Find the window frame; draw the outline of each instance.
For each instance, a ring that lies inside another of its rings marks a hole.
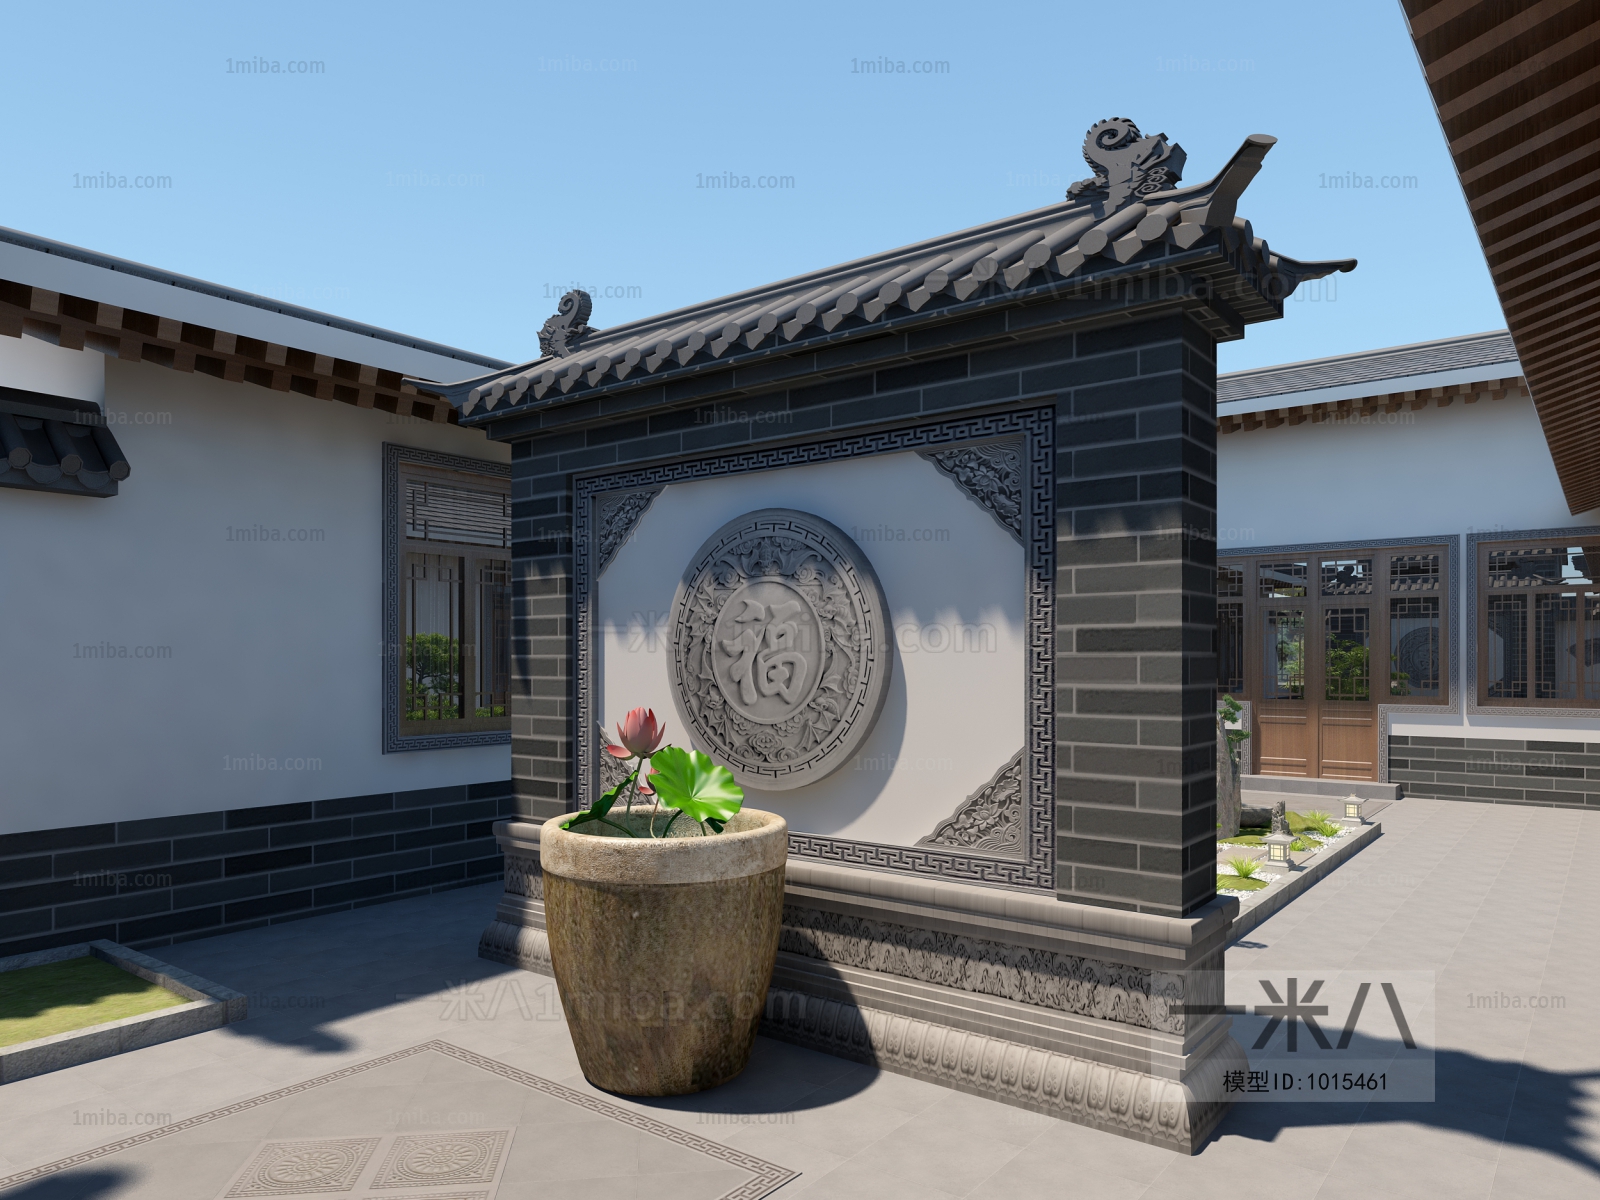
[[[1438,695],[1400,695],[1378,690],[1375,681],[1383,677],[1373,670],[1370,700],[1360,703],[1446,709],[1455,703],[1458,663],[1454,650],[1457,583],[1454,562],[1457,539],[1439,538],[1323,543],[1299,546],[1218,548],[1218,576],[1225,567],[1241,571],[1241,595],[1217,596],[1219,618],[1223,604],[1239,605],[1241,688],[1235,692],[1223,690],[1222,640],[1219,621],[1217,698],[1229,695],[1242,704],[1266,699],[1260,679],[1261,648],[1255,643],[1262,630],[1262,613],[1269,609],[1304,609],[1306,654],[1325,655],[1325,611],[1331,608],[1369,608],[1369,653],[1381,653],[1387,661],[1391,642],[1392,601],[1408,597],[1437,597],[1439,609]],[[1393,557],[1421,553],[1438,555],[1437,587],[1426,590],[1394,589],[1390,583],[1389,562]],[[1371,591],[1348,595],[1323,595],[1323,565],[1354,559],[1371,559]],[[1304,597],[1261,595],[1260,574],[1263,565],[1305,563]],[[1339,703],[1337,698],[1322,698],[1325,703]]]
[[[411,722],[403,721],[401,676],[405,612],[405,572],[408,552],[455,554],[468,561],[467,572],[471,576],[479,559],[504,557],[512,590],[510,622],[515,625],[515,559],[510,544],[496,555],[492,547],[463,543],[414,540],[406,537],[403,482],[408,475],[421,474],[469,483],[493,480],[511,495],[511,465],[406,446],[383,444],[383,562],[382,753],[510,744],[511,694],[507,695],[507,715],[503,718],[462,718],[453,731],[407,731]],[[483,723],[503,721],[504,727],[482,728]],[[416,722],[434,727],[447,722]],[[507,671],[508,689],[514,672]],[[463,604],[464,610],[476,600]]]
[[[1600,546],[1600,526],[1531,530],[1499,530],[1468,535],[1468,559],[1472,571],[1470,609],[1467,622],[1468,660],[1473,675],[1469,692],[1468,712],[1504,715],[1548,715],[1553,713],[1571,717],[1600,717],[1600,702],[1580,696],[1573,698],[1541,698],[1532,694],[1537,688],[1533,650],[1537,632],[1535,595],[1567,591],[1600,593],[1600,581],[1586,585],[1558,584],[1512,588],[1492,588],[1489,581],[1489,559],[1496,550],[1527,549],[1543,545],[1565,547],[1587,544]],[[1526,687],[1530,695],[1502,698],[1489,697],[1488,655],[1490,646],[1487,626],[1491,596],[1528,596],[1524,634],[1528,644]],[[1591,579],[1595,578],[1597,564],[1590,564]]]

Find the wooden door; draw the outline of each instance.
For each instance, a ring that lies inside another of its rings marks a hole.
[[[1255,728],[1249,746],[1255,772],[1266,775],[1376,781],[1378,777],[1378,702],[1439,703],[1444,697],[1440,668],[1444,580],[1438,548],[1394,548],[1279,552],[1220,562],[1218,574],[1219,691],[1252,701]]]
[[[1318,762],[1318,727],[1308,671],[1316,613],[1308,585],[1311,563],[1306,557],[1257,561],[1247,573],[1247,588],[1254,601],[1249,610],[1250,643],[1253,652],[1250,667],[1256,711],[1256,768],[1259,773],[1302,777],[1315,775]]]
[[[1317,745],[1319,731],[1314,706],[1307,689],[1308,619],[1312,614],[1305,597],[1277,596],[1264,600],[1257,613],[1257,683],[1259,698],[1256,702],[1257,771],[1263,775],[1314,776],[1319,757]],[[1289,570],[1296,564],[1273,564]]]
[[[1315,704],[1319,734],[1318,777],[1366,781],[1377,781],[1377,725],[1373,662],[1373,605],[1370,593],[1332,594],[1325,581],[1319,601],[1321,634],[1316,676]],[[1329,576],[1329,564],[1323,563],[1320,575]]]

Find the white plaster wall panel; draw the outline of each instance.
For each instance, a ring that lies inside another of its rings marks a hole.
[[[1597,525],[1600,513],[1569,513],[1533,403],[1524,398],[1433,407],[1414,413],[1376,414],[1366,423],[1310,424],[1232,433],[1219,438],[1219,554],[1236,548]],[[1561,741],[1600,730],[1600,720],[1560,716],[1554,709],[1548,719],[1487,714],[1392,715],[1390,732],[1395,735]],[[1465,594],[1458,596],[1457,645],[1465,648]],[[1463,562],[1461,587],[1472,587],[1474,564]]]
[[[747,804],[782,813],[796,831],[908,846],[927,833],[1023,746],[1025,646],[1022,546],[949,478],[912,452],[667,485],[598,581],[596,614],[601,646],[599,709],[610,729],[631,706],[649,706],[670,723],[669,740],[685,741],[684,723],[670,690],[668,620],[680,576],[706,537],[726,522],[756,508],[793,508],[819,515],[852,536],[879,576],[895,631],[897,651],[889,695],[875,728],[852,761],[819,782],[791,792],[747,791]]]
[[[389,441],[506,463],[510,451],[479,433],[80,352],[83,360],[104,364],[107,406],[131,416],[114,430],[134,470],[117,497],[101,499],[0,488],[0,659],[9,665],[0,700],[6,770],[0,785],[0,832],[194,812],[503,779],[509,775],[509,745],[382,755],[380,717],[382,622],[382,442]],[[85,657],[86,647],[127,648],[128,658]],[[267,541],[229,533],[268,530]]]
[[[1372,539],[1428,533],[1485,531],[1600,524],[1600,513],[1575,516],[1568,511],[1535,410],[1528,399],[1510,399],[1427,409],[1413,413],[1375,414],[1371,423],[1303,424],[1219,436],[1219,548]]]
[[[29,336],[17,338],[0,335],[0,385],[100,404],[105,400],[105,359],[99,353],[67,350]]]

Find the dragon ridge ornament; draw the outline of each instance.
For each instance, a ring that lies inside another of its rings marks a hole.
[[[713,534],[695,554],[679,586],[672,611],[669,667],[679,712],[698,743],[732,770],[741,786],[787,791],[815,782],[845,764],[869,734],[881,710],[892,668],[893,647],[886,603],[870,563],[845,533],[817,516],[789,509],[762,509],[734,519]]]

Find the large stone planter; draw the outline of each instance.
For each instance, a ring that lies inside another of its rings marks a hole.
[[[747,1064],[774,966],[780,932],[787,851],[787,823],[774,813],[747,809],[737,813],[722,835],[651,840],[572,833],[549,820],[540,835],[545,911],[552,965],[582,1071],[593,1085],[622,1095],[657,1096],[690,1093],[719,1085],[738,1075]]]

